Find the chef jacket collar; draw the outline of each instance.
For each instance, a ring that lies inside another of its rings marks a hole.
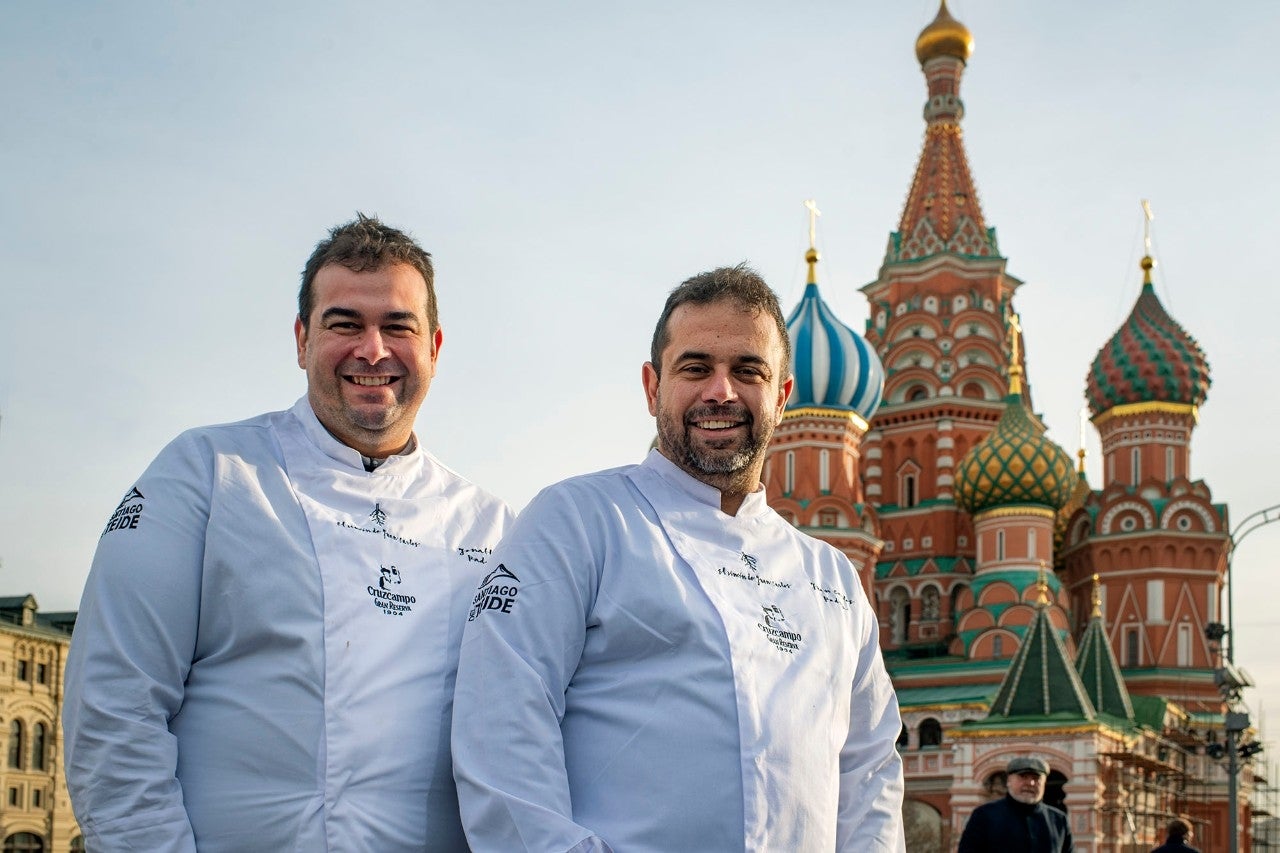
[[[307,437],[324,455],[345,466],[361,472],[366,472],[363,456],[356,450],[346,445],[333,436],[318,419],[310,405],[308,397],[304,395],[292,407],[291,412],[299,421]],[[409,443],[401,453],[390,456],[370,473],[378,475],[402,473],[405,469],[418,454],[419,446],[415,435],[411,435]]]
[[[640,466],[654,472],[675,489],[698,502],[712,507],[719,511],[721,507],[721,491],[693,477],[654,448]],[[757,484],[756,490],[746,496],[735,517],[740,518],[756,517],[769,511],[763,484]]]

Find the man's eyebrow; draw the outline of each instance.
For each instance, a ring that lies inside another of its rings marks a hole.
[[[419,319],[415,312],[409,311],[392,311],[383,315],[383,321],[413,321],[416,323]]]
[[[358,310],[339,306],[334,306],[323,310],[321,317],[322,322],[336,317],[359,320],[364,318]],[[414,311],[391,311],[382,316],[382,322],[418,322],[418,317]]]
[[[335,306],[325,309],[321,316],[321,321],[326,321],[334,317],[340,317],[352,319],[359,319],[361,316],[359,312],[353,309]]]

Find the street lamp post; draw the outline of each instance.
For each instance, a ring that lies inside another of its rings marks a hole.
[[[1255,512],[1243,519],[1231,534],[1231,548],[1228,554],[1227,563],[1228,607],[1227,644],[1227,659],[1229,663],[1234,663],[1235,636],[1234,631],[1234,580],[1232,574],[1232,565],[1235,552],[1240,543],[1251,533],[1261,527],[1280,520],[1280,504]]]

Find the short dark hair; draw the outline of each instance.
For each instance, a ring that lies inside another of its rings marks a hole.
[[[1182,818],[1172,818],[1167,825],[1167,832],[1170,839],[1176,838],[1180,839],[1184,839],[1191,834],[1192,830],[1191,824],[1186,820]]]
[[[421,248],[407,233],[384,224],[376,217],[357,212],[355,220],[331,228],[327,238],[318,243],[304,268],[298,298],[298,315],[305,328],[314,304],[313,282],[318,273],[325,265],[338,264],[354,272],[377,271],[391,264],[407,264],[420,273],[425,281],[427,317],[432,334],[438,329],[438,313],[434,284],[434,272],[430,254]]]
[[[780,381],[784,380],[790,368],[791,345],[784,318],[776,295],[760,276],[744,262],[732,267],[722,267],[693,276],[671,291],[654,330],[651,346],[651,360],[655,373],[661,375],[661,355],[670,341],[669,320],[675,309],[684,304],[706,305],[723,300],[731,300],[744,311],[761,312],[772,318],[777,326],[783,352]]]

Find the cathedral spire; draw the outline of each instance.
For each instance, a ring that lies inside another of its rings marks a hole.
[[[1117,660],[1106,634],[1102,613],[1099,574],[1093,574],[1092,579],[1092,616],[1081,639],[1075,665],[1087,695],[1097,711],[1130,721],[1134,720],[1134,709]]]
[[[943,253],[982,257],[999,257],[993,233],[987,230],[963,146],[960,123],[965,110],[959,96],[960,79],[973,47],[973,37],[965,26],[951,16],[944,0],[934,21],[919,34],[915,50],[926,78],[929,98],[923,110],[927,126],[923,149],[894,240],[890,244],[886,262],[913,260]]]

